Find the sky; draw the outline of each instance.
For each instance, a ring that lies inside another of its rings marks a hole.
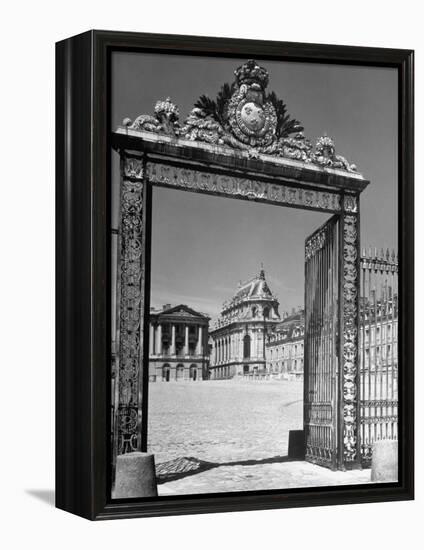
[[[175,305],[183,303],[216,317],[224,301],[232,297],[239,282],[258,274],[262,262],[271,290],[279,297],[281,313],[303,305],[304,283],[304,240],[330,216],[318,213],[168,189],[153,188],[151,304],[158,307],[166,303]],[[335,140],[336,152],[346,157],[371,183],[361,196],[361,245],[379,248],[397,248],[397,69],[256,60],[270,72],[268,91],[274,90],[286,103],[290,114],[303,123],[305,136],[315,142],[324,132]],[[142,114],[152,114],[156,100],[169,97],[179,106],[181,122],[185,119],[198,97],[204,93],[213,99],[223,83],[234,81],[233,72],[245,59],[115,52],[112,61],[112,130],[120,125],[125,117],[133,119]],[[118,155],[113,153],[112,225],[117,226],[117,192],[119,185]]]

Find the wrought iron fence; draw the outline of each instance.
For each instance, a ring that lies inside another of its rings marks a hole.
[[[361,423],[360,428],[362,463],[366,466],[371,465],[372,446],[375,441],[382,439],[397,439],[398,401],[398,258],[394,251],[379,251],[375,250],[364,250],[360,259],[361,273],[360,317],[360,411]]]

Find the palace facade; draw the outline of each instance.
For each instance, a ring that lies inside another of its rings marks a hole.
[[[200,381],[208,378],[209,355],[208,348],[208,331],[210,318],[205,314],[197,311],[183,304],[172,307],[169,303],[159,309],[150,308],[150,328],[149,381]]]
[[[279,304],[277,299],[272,293],[267,283],[264,270],[262,268],[259,275],[244,283],[240,284],[232,299],[223,305],[220,317],[210,332],[210,379],[223,379],[238,378],[252,374],[258,375],[267,371],[266,360],[266,333],[281,321],[278,310]]]
[[[271,377],[287,379],[303,378],[304,342],[304,328],[305,322],[303,309],[299,308],[298,310],[292,310],[291,314],[285,313],[281,322],[275,326],[273,331],[268,334],[266,345],[267,371]]]

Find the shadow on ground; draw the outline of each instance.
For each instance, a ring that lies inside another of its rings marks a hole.
[[[231,462],[210,462],[201,460],[194,457],[184,457],[171,460],[157,465],[156,470],[157,483],[160,484],[178,480],[189,476],[197,474],[216,468],[224,466],[250,466],[264,464],[283,463],[297,460],[286,456],[277,456],[261,459],[253,459]]]
[[[55,506],[55,491],[52,489],[29,489],[25,490],[26,493],[27,494],[51,506]]]

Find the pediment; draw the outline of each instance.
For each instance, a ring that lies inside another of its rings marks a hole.
[[[170,316],[168,315],[175,316],[194,319],[202,319],[209,318],[205,314],[196,311],[188,306],[184,305],[179,305],[170,308],[161,312],[163,315]]]

